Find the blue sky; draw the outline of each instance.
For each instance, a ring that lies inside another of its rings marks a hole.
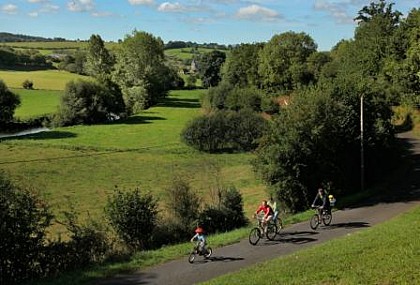
[[[369,4],[371,0],[0,0],[0,31],[46,37],[63,37],[67,39],[87,39],[93,34],[99,34],[105,41],[116,41],[123,38],[135,29],[151,33],[166,42],[173,40],[191,41],[201,43],[214,42],[224,44],[267,42],[273,35],[289,31],[304,32],[310,35],[318,45],[318,50],[329,50],[342,39],[349,39],[353,37],[355,25],[353,19],[362,7]],[[420,7],[420,0],[395,0],[394,8],[400,11],[406,16],[411,9]]]

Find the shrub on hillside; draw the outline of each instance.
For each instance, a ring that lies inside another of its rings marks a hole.
[[[50,212],[48,206],[31,191],[27,189],[20,189],[12,184],[4,172],[0,172],[0,235],[1,239],[0,246],[0,284],[13,284],[42,275],[44,270],[40,262],[43,258],[44,244],[46,240],[46,229],[51,223],[53,217]]]
[[[249,151],[255,149],[258,145],[258,141],[266,128],[267,122],[257,113],[247,110],[242,110],[238,112],[230,111],[218,111],[210,114],[195,118],[185,127],[181,134],[182,139],[186,144],[195,148],[201,151],[212,152],[216,152],[228,150],[239,151]]]
[[[120,238],[129,246],[135,249],[146,249],[151,247],[151,238],[157,224],[157,201],[153,198],[151,194],[145,193],[141,193],[140,189],[137,188],[132,191],[121,192],[121,190],[117,189],[112,197],[108,201],[105,210],[106,215],[110,223],[117,233]]]
[[[20,105],[20,100],[19,96],[10,91],[2,80],[0,80],[0,126],[5,123],[7,123],[13,120],[13,117],[15,109]]]
[[[236,87],[228,93],[225,104],[228,109],[238,111],[242,109],[250,109],[256,112],[261,112],[261,102],[263,95],[264,97],[263,91],[259,90],[254,87],[244,88],[240,88]]]
[[[22,87],[25,89],[33,89],[33,82],[29,80],[25,80],[22,84]]]
[[[111,120],[115,117],[118,117],[125,112],[125,107],[123,101],[121,92],[115,88],[111,88],[112,86],[103,83],[101,84],[93,82],[79,80],[77,81],[71,81],[66,85],[65,92],[61,100],[59,111],[55,119],[55,124],[61,126],[84,124],[92,124],[104,122]]]
[[[174,235],[176,235],[177,240],[188,237],[196,224],[199,212],[200,204],[200,199],[196,193],[192,191],[188,183],[180,178],[175,178],[171,186],[166,189],[167,205],[168,220],[172,223],[171,227],[173,230]]]
[[[207,232],[211,233],[228,231],[242,227],[248,223],[243,210],[243,202],[241,193],[234,187],[231,187],[227,189],[218,189],[218,200],[215,205],[206,205],[204,209],[199,216],[199,224],[203,225]]]
[[[210,87],[206,95],[204,96],[202,104],[204,108],[219,109],[219,110],[227,108],[226,107],[226,99],[231,91],[234,87],[230,84],[226,82],[222,81],[220,84],[214,87]]]

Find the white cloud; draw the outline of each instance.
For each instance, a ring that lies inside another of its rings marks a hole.
[[[128,2],[132,5],[152,5],[154,4],[154,0],[128,0]]]
[[[27,2],[32,3],[45,3],[50,1],[48,0],[27,0]]]
[[[33,12],[28,13],[28,16],[33,17],[38,17],[39,15],[39,13],[35,11]]]
[[[68,9],[73,12],[84,12],[93,10],[95,5],[94,2],[94,0],[72,0],[67,3],[67,5]]]
[[[254,4],[249,6],[241,8],[240,8],[236,14],[236,17],[242,19],[253,19],[267,21],[271,21],[276,20],[280,18],[280,14],[278,13],[274,10]]]
[[[113,15],[113,13],[104,11],[103,12],[95,11],[97,12],[93,12],[91,15],[94,17],[108,17]]]
[[[314,5],[315,10],[323,11],[327,12],[330,16],[332,16],[336,23],[343,24],[349,24],[354,23],[353,18],[347,12],[345,3],[331,3],[321,0],[317,0]],[[354,0],[351,2],[355,2]]]
[[[39,11],[43,13],[48,13],[57,12],[59,10],[59,6],[51,4],[45,4]]]
[[[16,14],[18,10],[18,7],[16,5],[12,4],[6,4],[2,6],[1,5],[0,11],[7,14]]]
[[[165,2],[158,7],[158,11],[163,12],[185,12],[188,10],[187,7],[186,7],[182,5],[178,2],[173,3]]]

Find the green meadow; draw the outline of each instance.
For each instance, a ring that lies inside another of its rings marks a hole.
[[[22,88],[22,84],[25,80],[29,80],[33,82],[34,86],[33,87],[34,89],[51,90],[64,90],[66,83],[72,80],[82,79],[89,80],[90,77],[73,74],[65,71],[53,70],[24,71],[4,70],[0,70],[0,79],[4,81],[9,88]]]
[[[201,54],[208,53],[216,49],[204,48],[197,48],[197,49],[190,47],[192,48],[169,49],[165,51],[165,55],[169,57],[183,60],[187,59],[191,59]],[[227,51],[222,51],[225,52]]]
[[[187,121],[200,114],[199,98],[206,90],[194,90],[190,91],[172,91],[169,97],[162,103],[124,121],[94,126],[77,126],[54,129],[48,132],[17,138],[3,139],[0,143],[0,167],[10,173],[16,183],[27,186],[32,184],[43,195],[57,215],[73,206],[82,215],[82,219],[88,216],[100,217],[108,197],[116,186],[122,189],[132,189],[136,187],[153,193],[163,207],[165,200],[164,190],[171,185],[174,177],[181,176],[190,183],[192,188],[199,193],[205,201],[209,202],[216,198],[215,189],[221,185],[236,187],[243,193],[246,211],[250,214],[265,194],[264,186],[255,178],[251,165],[252,154],[211,154],[201,153],[184,145],[180,139],[180,133]]]
[[[19,89],[11,88],[11,91],[19,95],[21,101],[21,105],[16,109],[15,116],[20,119],[34,117],[46,114],[51,114],[57,111],[57,108],[59,104],[63,91],[57,90],[33,90]]]

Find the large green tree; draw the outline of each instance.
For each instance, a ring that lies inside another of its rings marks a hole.
[[[87,48],[85,68],[86,73],[101,80],[107,79],[111,73],[114,63],[114,59],[106,48],[103,39],[98,35],[92,35],[89,40]]]
[[[125,102],[129,113],[137,112],[152,105],[156,104],[159,99],[166,96],[168,91],[171,87],[167,75],[172,73],[164,63],[164,45],[162,40],[148,33],[144,32],[134,31],[131,35],[127,35],[124,40],[120,44],[116,52],[116,62],[114,74],[114,78],[121,88],[123,93]]]
[[[263,48],[263,44],[241,44],[230,51],[228,55],[225,63],[222,69],[222,79],[232,85],[240,87],[259,86],[259,76],[258,72],[259,52]]]
[[[209,53],[206,53],[200,57],[199,62],[199,71],[204,87],[212,87],[217,86],[221,79],[221,68],[226,59],[226,54],[221,51],[216,50]]]
[[[5,123],[7,123],[13,120],[14,113],[16,108],[20,105],[20,100],[19,96],[10,91],[2,80],[0,80],[0,126]]]
[[[301,85],[305,85],[310,81],[310,77],[307,71],[306,65],[306,61],[309,56],[316,51],[317,46],[311,37],[304,33],[296,33],[292,31],[273,36],[260,52],[259,61],[259,74],[261,78],[262,87],[271,92],[292,90]]]

